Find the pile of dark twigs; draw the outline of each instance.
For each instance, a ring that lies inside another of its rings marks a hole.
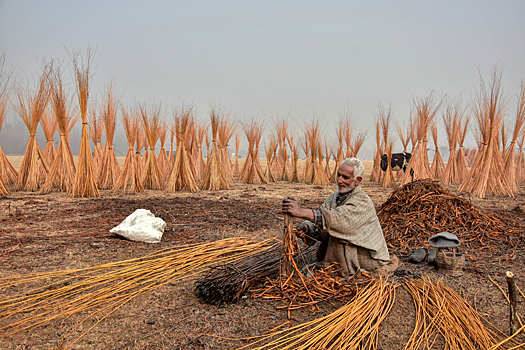
[[[485,250],[489,253],[495,242],[511,247],[515,246],[517,239],[522,229],[519,225],[509,220],[503,219],[492,213],[481,211],[468,201],[453,194],[441,186],[435,181],[428,179],[423,179],[406,184],[393,192],[386,201],[378,210],[378,215],[387,242],[393,250],[409,251],[417,247],[428,246],[428,240],[431,236],[444,231],[454,233],[466,247]]]

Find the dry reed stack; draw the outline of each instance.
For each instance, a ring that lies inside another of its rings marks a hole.
[[[387,153],[387,168],[380,180],[380,187],[387,188],[393,188],[397,187],[397,186],[394,180],[393,171],[391,165],[391,160],[394,146],[394,142],[390,138],[390,132],[392,116],[392,109],[390,105],[387,111],[382,105],[379,105],[378,118],[381,127],[382,141],[383,146],[384,144],[384,149],[382,153]]]
[[[399,139],[403,147],[403,153],[407,153],[408,145],[410,141],[410,137],[411,131],[412,126],[410,125],[404,130],[402,126],[398,123],[396,123],[396,130],[399,137]]]
[[[340,165],[344,158],[343,144],[344,142],[344,131],[345,127],[346,119],[340,117],[336,129],[336,133],[338,144],[334,159],[335,162],[334,169],[330,177],[330,182],[337,182],[337,172]]]
[[[327,185],[329,182],[324,171],[320,175],[320,168],[323,168],[322,164],[323,154],[321,144],[321,125],[319,120],[313,119],[310,125],[306,121],[304,127],[305,133],[303,145],[304,145],[305,153],[309,155],[307,158],[305,166],[304,181],[309,184],[322,185]]]
[[[289,168],[290,168],[289,161],[287,146],[287,142],[289,122],[287,119],[279,119],[275,125],[277,138],[278,155],[278,159],[280,166],[280,172],[278,176],[278,180],[285,181],[290,181]]]
[[[144,147],[144,143],[146,140],[144,135],[145,133],[143,128],[142,127],[142,123],[139,124],[141,125],[137,128],[136,141],[135,162],[137,169],[138,175],[140,179],[142,178],[144,167],[143,157],[141,155],[142,148]],[[141,116],[139,111],[135,108],[134,110],[134,114],[141,120]]]
[[[516,115],[512,137],[512,139],[506,152],[504,156],[505,172],[507,176],[510,188],[514,193],[518,191],[518,177],[516,173],[517,170],[516,165],[516,143],[520,135],[523,135],[523,126],[525,122],[525,83],[522,81],[521,89],[518,98],[517,108]]]
[[[352,137],[353,129],[353,125],[349,114],[347,114],[343,117],[344,121],[344,122],[342,126],[343,128],[343,133],[346,145],[346,158],[352,157],[351,146]]]
[[[317,165],[317,169],[315,172],[314,180],[313,180],[312,184],[320,186],[325,186],[330,184],[330,181],[326,171],[325,170],[323,164],[323,142],[319,139],[315,148],[315,154],[316,152],[318,158],[317,162],[314,163],[314,166]]]
[[[354,132],[354,136],[352,142],[351,150],[354,157],[358,157],[357,156],[366,138],[366,134],[361,132],[360,132],[356,134]]]
[[[474,105],[474,110],[482,143],[473,165],[467,177],[462,183],[458,189],[460,191],[468,192],[478,197],[483,197],[487,194],[506,196],[514,196],[512,189],[509,183],[508,175],[501,169],[504,169],[504,161],[499,148],[498,136],[506,110],[501,95],[501,77],[502,73],[496,68],[494,68],[489,86],[486,86],[482,79],[480,89],[476,103]]]
[[[170,144],[168,156],[168,168],[170,172],[172,170],[171,169],[173,165],[175,157],[174,156],[174,150],[173,146],[176,134],[175,125],[174,119],[173,121],[172,119],[171,123],[167,124],[167,126],[169,130]]]
[[[417,142],[411,159],[404,175],[402,179],[402,183],[405,184],[411,181],[421,179],[432,178],[429,163],[428,153],[427,149],[429,128],[433,124],[435,116],[439,109],[442,102],[436,103],[433,93],[426,98],[422,98],[414,101],[416,110],[416,124],[415,135]]]
[[[460,133],[461,121],[464,113],[459,99],[448,101],[443,114],[443,119],[449,147],[449,157],[444,171],[440,179],[445,184],[460,184],[460,179],[458,178],[457,163],[454,159],[457,159],[456,146]]]
[[[54,134],[57,128],[57,120],[53,115],[49,108],[46,108],[40,120],[40,124],[45,135],[46,140],[46,144],[43,153],[47,163],[49,165],[53,164],[54,159],[56,154],[56,150],[53,143]],[[42,168],[41,170],[45,172]]]
[[[135,155],[135,150],[134,146],[137,139],[139,129],[141,128],[141,122],[140,117],[137,112],[122,107],[122,120],[128,143],[128,149],[123,167],[119,177],[115,185],[112,190],[113,192],[120,191],[127,194],[139,193],[145,191],[140,180],[141,173],[139,167],[141,167],[137,160],[138,159]]]
[[[165,148],[165,143],[167,135],[168,130],[166,120],[161,120],[159,128],[159,134],[160,150],[157,159],[158,166],[161,173],[163,177],[164,182],[168,177],[171,169],[169,166],[169,158]]]
[[[459,129],[458,140],[459,148],[456,157],[456,166],[457,176],[460,183],[468,176],[468,166],[466,156],[466,151],[464,148],[464,143],[468,129],[470,118],[469,116],[465,116],[459,124]]]
[[[114,84],[111,84],[108,89],[106,96],[106,100],[103,102],[104,112],[102,116],[104,124],[105,133],[106,137],[100,169],[98,176],[99,189],[112,189],[117,182],[121,171],[113,146],[113,142],[116,126],[119,101],[115,99],[114,90]]]
[[[259,155],[259,144],[263,134],[263,125],[253,119],[250,123],[243,123],[242,128],[249,142],[248,153],[245,163],[241,171],[242,178],[244,183],[250,184],[267,183],[267,181],[264,175],[260,164]]]
[[[329,147],[328,143],[325,139],[324,145],[325,153],[325,169],[324,169],[326,176],[329,181],[329,182],[333,182],[331,179],[332,174],[330,170],[330,164],[329,164],[333,154],[333,148],[331,147]]]
[[[268,182],[276,182],[276,180],[273,174],[272,167],[272,161],[277,149],[277,138],[274,134],[265,146],[266,162],[266,167],[265,172],[264,174]]]
[[[228,114],[227,116],[219,119],[217,134],[217,144],[220,156],[221,161],[224,167],[226,181],[228,182],[228,187],[233,184],[233,173],[234,171],[233,166],[228,148],[229,142],[236,129],[236,124],[230,120],[230,116]]]
[[[290,133],[288,137],[288,143],[291,151],[292,157],[292,170],[291,175],[290,182],[301,182],[301,178],[299,176],[298,164],[299,154],[299,150],[294,143],[294,138],[293,133]]]
[[[43,68],[38,84],[35,91],[31,92],[29,87],[23,88],[19,85],[15,93],[17,101],[13,106],[24,122],[30,134],[30,136],[25,154],[19,170],[17,182],[15,187],[17,190],[30,191],[37,191],[46,179],[39,170],[41,165],[45,170],[46,175],[49,171],[49,167],[45,159],[44,155],[37,142],[36,137],[36,131],[41,118],[49,101],[50,94],[49,85],[49,78],[52,68],[51,64],[46,64]]]
[[[90,119],[90,123],[88,124],[88,128],[89,134],[94,146],[93,155],[93,167],[96,174],[100,172],[101,163],[103,154],[103,148],[101,142],[103,131],[104,124],[99,120],[96,114],[96,110],[97,108],[93,105],[91,108]],[[103,111],[100,114],[102,115]]]
[[[235,137],[235,152],[234,171],[234,177],[238,179],[240,174],[239,157],[240,142],[241,140],[240,135],[236,130]]]
[[[375,122],[376,149],[373,161],[373,165],[370,177],[370,181],[375,182],[379,182],[381,179],[381,159],[383,152],[383,146],[381,140],[381,123],[378,117]]]
[[[199,121],[195,120],[194,122],[195,126],[195,142],[196,146],[195,151],[191,154],[194,155],[195,173],[196,178],[198,182],[201,182],[205,172],[206,168],[206,162],[204,158],[202,145],[203,146],[205,136],[206,136],[208,131],[209,125]],[[238,150],[237,139],[236,141],[236,169],[233,171],[238,175]]]
[[[221,119],[221,117],[218,112],[212,109],[210,115],[212,131],[212,141],[211,150],[207,158],[207,162],[206,169],[201,186],[201,189],[206,190],[224,190],[229,188],[229,184],[226,173],[226,168],[221,157],[221,156],[217,142],[218,136],[218,130]],[[208,137],[207,140],[207,148],[210,150]]]
[[[434,179],[441,179],[442,174],[444,171],[445,166],[441,155],[439,149],[437,124],[433,123],[431,127],[432,138],[433,138],[435,150],[434,156],[431,167],[431,174]]]
[[[194,132],[194,119],[191,112],[191,108],[187,110],[182,110],[181,114],[176,114],[175,120],[176,140],[177,144],[175,157],[173,166],[168,178],[166,186],[166,190],[169,192],[181,191],[186,190],[192,192],[199,190],[195,174],[195,166],[193,162],[193,159],[188,149],[192,140],[192,135]]]
[[[9,83],[10,79],[10,73],[8,74],[3,71],[5,60],[5,54],[0,55],[0,132],[9,108],[10,87]],[[0,148],[0,195],[6,195],[10,193],[7,186],[15,183],[18,176],[17,172],[7,158],[1,147]]]
[[[75,177],[73,187],[70,193],[72,197],[99,197],[100,195],[97,185],[96,173],[94,172],[92,156],[89,139],[87,124],[87,113],[89,93],[90,83],[92,76],[90,70],[92,62],[92,52],[89,47],[86,53],[85,62],[82,58],[79,63],[79,54],[75,53],[72,58],[76,81],[77,93],[82,124],[81,140]]]
[[[145,162],[143,173],[141,179],[141,183],[145,189],[158,190],[163,189],[164,187],[163,177],[158,166],[157,159],[155,152],[155,146],[158,140],[161,118],[161,105],[152,104],[149,109],[144,105],[139,105],[139,108],[143,123],[145,133],[147,141],[147,145],[149,145],[149,152],[147,152],[147,158]]]
[[[48,193],[54,190],[68,193],[72,190],[74,183],[76,170],[72,154],[69,143],[69,134],[70,128],[79,117],[71,117],[71,108],[72,100],[67,95],[63,85],[62,74],[58,67],[50,80],[51,92],[51,104],[59,132],[60,140],[54,161],[51,165],[51,168],[46,180],[39,193]]]

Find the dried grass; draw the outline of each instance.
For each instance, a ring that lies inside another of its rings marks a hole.
[[[431,127],[431,131],[434,143],[435,151],[435,152],[431,168],[432,175],[434,179],[440,179],[444,171],[444,163],[441,155],[439,150],[438,137],[438,132],[437,125],[438,124],[434,123]]]
[[[518,185],[518,178],[516,172],[516,143],[520,135],[523,135],[523,128],[525,121],[525,83],[522,82],[520,91],[518,98],[517,108],[513,132],[511,141],[508,148],[505,153],[504,157],[504,161],[505,173],[507,174],[509,185],[511,189],[514,193],[519,190]]]
[[[253,120],[249,123],[243,123],[242,128],[249,142],[248,155],[242,170],[241,171],[243,182],[249,184],[267,183],[260,165],[259,155],[259,145],[263,132],[263,125],[255,120]]]
[[[141,179],[141,183],[145,189],[159,190],[164,188],[164,184],[162,175],[158,166],[157,159],[155,152],[155,146],[158,140],[161,120],[161,105],[159,104],[152,103],[148,109],[145,105],[139,105],[140,114],[142,118],[144,130],[149,148],[149,152],[147,152],[147,157]]]
[[[8,111],[11,91],[10,83],[11,73],[5,73],[4,70],[5,58],[7,57],[3,53],[0,57],[0,132],[6,117]],[[0,195],[8,195],[9,193],[7,186],[15,183],[18,177],[18,174],[12,165],[8,160],[0,146]]]
[[[370,181],[375,182],[379,182],[381,178],[381,159],[383,152],[383,146],[381,140],[381,123],[378,117],[375,122],[376,149],[373,161],[373,165],[370,177]]]
[[[397,186],[394,180],[393,171],[391,165],[391,160],[393,151],[394,143],[390,138],[390,132],[392,116],[392,109],[391,104],[387,110],[381,105],[379,105],[378,117],[379,123],[381,127],[382,141],[382,145],[384,145],[384,150],[382,153],[387,153],[387,168],[382,177],[380,183],[380,187],[387,188],[393,188],[397,187]]]
[[[226,168],[222,161],[217,142],[219,124],[222,118],[217,110],[213,109],[210,114],[212,133],[212,144],[207,161],[206,169],[200,189],[213,191],[218,190],[224,190],[229,188],[229,183],[226,176]],[[207,138],[207,147],[209,151],[209,141]]]

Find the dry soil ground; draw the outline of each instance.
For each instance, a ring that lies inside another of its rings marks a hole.
[[[318,207],[336,186],[321,187],[302,184],[282,182],[258,185],[248,185],[236,182],[230,190],[171,193],[148,191],[135,195],[121,195],[102,190],[102,197],[94,199],[73,199],[60,192],[46,195],[24,192],[14,192],[0,201],[0,277],[28,273],[81,268],[143,256],[164,248],[190,243],[208,242],[228,237],[248,237],[260,240],[281,235],[283,218],[280,213],[280,202],[285,197],[295,197],[303,206]],[[237,338],[260,335],[288,321],[288,326],[315,319],[340,307],[341,303],[323,304],[320,311],[300,310],[292,312],[290,321],[285,310],[277,309],[274,305],[246,297],[236,304],[219,306],[201,304],[195,296],[194,287],[195,279],[188,279],[162,286],[143,296],[134,299],[111,315],[72,347],[80,349],[232,349],[245,344],[241,341],[230,341],[208,335]],[[443,281],[467,299],[480,313],[502,330],[508,331],[508,304],[496,284],[505,288],[505,272],[510,269],[516,274],[519,288],[525,290],[522,282],[524,255],[520,248],[514,261],[502,261],[494,256],[494,262],[487,261],[484,268],[475,268],[468,259],[463,277],[456,278],[423,263],[417,265],[409,263],[406,255],[400,255],[400,268],[412,272],[418,272]],[[381,326],[378,345],[382,349],[401,349],[412,332],[415,313],[411,298],[402,288],[397,288],[395,306]],[[166,221],[167,225],[161,244],[132,243],[108,232],[137,208],[148,209]],[[83,315],[75,315],[0,340],[0,349],[41,349],[56,348],[62,337]],[[473,204],[482,209],[520,220],[524,217],[521,208],[525,195],[520,193],[514,198],[495,198],[472,199]],[[363,186],[378,208],[392,191],[365,180]],[[523,300],[520,296],[517,310],[522,314]],[[2,300],[6,297],[6,291],[0,291]],[[447,187],[454,193],[455,187]]]

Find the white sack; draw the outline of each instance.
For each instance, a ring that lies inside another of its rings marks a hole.
[[[110,230],[111,233],[115,233],[133,241],[152,243],[160,243],[166,224],[162,219],[154,216],[149,210],[143,209],[138,209],[130,215],[120,224]]]

